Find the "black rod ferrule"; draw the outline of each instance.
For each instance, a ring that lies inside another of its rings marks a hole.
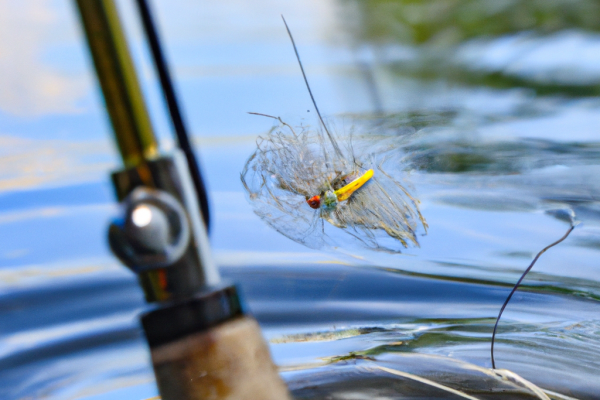
[[[151,348],[170,343],[186,336],[205,331],[222,323],[244,314],[239,295],[234,285],[224,285],[224,286],[208,288],[189,299],[180,301],[162,304],[156,308],[142,315],[141,321],[149,344]]]

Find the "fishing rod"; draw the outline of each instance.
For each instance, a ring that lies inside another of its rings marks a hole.
[[[178,139],[179,148],[169,155],[161,154],[148,114],[113,0],[75,0],[77,6],[123,164],[123,169],[112,173],[111,179],[122,210],[109,226],[108,240],[113,253],[137,275],[148,305],[141,322],[150,350],[158,387],[163,400],[230,399],[290,399],[289,394],[275,367],[256,321],[245,313],[236,286],[222,280],[211,255],[207,232],[209,218],[206,192],[177,103],[167,66],[147,4],[140,0],[138,5]]]
[[[210,216],[206,188],[200,172],[199,166],[192,148],[188,133],[181,114],[167,63],[162,50],[155,25],[148,5],[146,0],[136,0],[137,5],[150,48],[166,102],[170,113],[171,119],[178,143],[179,147],[185,155],[188,166],[200,204],[203,218],[207,230],[210,230]]]

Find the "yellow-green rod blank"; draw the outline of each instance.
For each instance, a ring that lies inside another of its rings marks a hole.
[[[76,0],[77,5],[104,97],[107,108],[124,164],[126,168],[139,166],[143,161],[155,158],[158,154],[158,148],[157,143],[146,108],[115,6],[112,0]]]

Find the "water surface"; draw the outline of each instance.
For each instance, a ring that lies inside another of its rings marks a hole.
[[[578,398],[598,398],[600,276],[596,263],[600,241],[598,130],[600,120],[597,6],[595,2],[500,2],[318,1],[294,5],[271,1],[214,4],[182,1],[154,2],[180,94],[208,182],[214,223],[210,239],[224,276],[239,283],[251,311],[261,324],[275,360],[298,398],[399,398],[401,378],[372,370],[380,365],[430,377],[441,371],[466,379],[467,363],[489,369],[489,342],[495,316],[511,286],[539,250],[563,235],[568,227],[560,213],[571,209],[581,222],[566,241],[543,255],[510,303],[500,325],[496,354],[497,367],[510,369],[545,389]],[[116,207],[107,172],[120,166],[72,6],[58,1],[24,4],[14,1],[1,4],[5,27],[0,32],[0,70],[0,227],[0,396],[4,399],[145,399],[157,394],[148,354],[136,317],[145,305],[134,277],[111,256],[105,241],[107,224]],[[341,134],[353,126],[359,134],[401,138],[396,172],[417,198],[430,230],[401,255],[366,251],[351,247],[319,251],[306,248],[275,232],[253,213],[238,176],[255,147],[255,137],[271,128],[271,121],[246,114],[249,110],[278,115],[292,123],[317,124],[280,17],[284,13],[294,33],[319,105]],[[165,149],[172,147],[169,126],[133,8],[126,2],[119,2],[156,129]]]

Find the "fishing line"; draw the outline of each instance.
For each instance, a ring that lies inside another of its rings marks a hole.
[[[180,148],[183,152],[187,161],[189,171],[195,187],[204,222],[208,232],[210,225],[210,216],[208,204],[208,198],[205,185],[184,123],[176,97],[167,63],[159,41],[157,31],[148,6],[146,0],[136,0],[141,17],[142,22],[150,47],[165,99],[166,100],[177,139]]]
[[[311,98],[313,104],[318,115],[319,119],[331,142],[335,151],[340,158],[344,158],[336,142],[333,138],[326,125],[322,117],[315,100],[306,76],[296,45],[291,32],[283,15],[281,15],[287,31],[292,43],[305,83]]]
[[[491,343],[491,356],[492,368],[496,369],[494,357],[494,346],[496,333],[499,322],[503,312],[513,295],[514,294],[524,278],[529,272],[542,254],[552,247],[560,243],[566,239],[576,226],[572,221],[571,225],[567,232],[558,240],[551,244],[547,246],[538,253],[529,266],[521,276],[516,284],[511,291],[501,308],[498,317],[497,317],[493,331]]]

